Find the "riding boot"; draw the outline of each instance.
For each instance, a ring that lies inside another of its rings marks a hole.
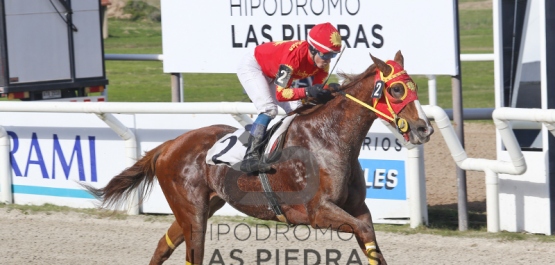
[[[270,170],[271,166],[265,163],[261,160],[260,147],[261,141],[262,143],[263,138],[256,137],[251,134],[248,141],[248,145],[246,153],[240,167],[241,171],[248,173],[259,172],[264,172]]]
[[[240,170],[247,173],[257,172],[264,172],[270,170],[271,166],[265,163],[261,160],[261,145],[263,141],[267,126],[271,119],[268,115],[260,114],[256,120],[253,124],[251,129],[246,153],[240,167]]]

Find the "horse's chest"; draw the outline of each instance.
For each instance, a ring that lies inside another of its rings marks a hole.
[[[338,205],[342,204],[347,200],[348,196],[348,191],[349,189],[347,184],[343,181],[336,180],[332,180],[325,186],[327,200],[333,202]]]
[[[336,161],[335,168],[331,167],[329,173],[323,183],[326,188],[329,199],[338,205],[344,204],[348,199],[353,189],[353,185],[359,185],[360,183],[354,180],[358,175],[353,170],[353,166],[347,161]]]

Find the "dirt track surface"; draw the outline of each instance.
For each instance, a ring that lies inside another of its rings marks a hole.
[[[171,223],[172,217],[160,218],[154,222],[150,216],[132,216],[122,220],[103,218],[77,213],[54,213],[50,214],[36,213],[25,214],[18,210],[8,211],[5,207],[0,209],[0,264],[147,264],[159,240]],[[555,243],[545,243],[528,240],[524,241],[502,241],[498,239],[447,237],[420,234],[404,235],[377,231],[378,242],[389,264],[552,264],[555,260]],[[259,264],[285,264],[285,249],[290,249],[290,257],[294,258],[288,264],[316,264],[316,255],[320,255],[320,264],[326,264],[326,252],[332,257],[337,257],[337,250],[342,255],[337,264],[347,264],[350,255],[355,262],[359,257],[362,263],[353,262],[349,264],[367,264],[354,239],[340,240],[349,238],[349,234],[333,234],[331,240],[326,236],[315,237],[316,231],[299,230],[295,233],[279,228],[259,229],[259,241],[255,236],[255,225],[239,225],[231,223],[223,223],[238,232],[222,235],[219,239],[208,235],[204,264],[241,264],[238,259],[243,260],[244,264],[256,264],[257,250],[261,252],[261,258],[266,258],[268,253],[272,254],[270,260]],[[428,203],[433,206],[456,207],[457,197],[457,186],[454,163],[439,133],[425,147],[425,159]],[[465,124],[466,150],[470,157],[495,159],[495,132],[493,124]],[[484,174],[477,172],[467,172],[467,179],[469,208],[485,210]],[[166,264],[184,264],[185,248],[181,244]],[[214,223],[211,235],[215,235],[218,225]],[[232,259],[230,254],[235,249],[239,250],[234,255],[237,259]],[[305,251],[309,255],[306,263],[304,257]],[[279,263],[275,260],[278,251]],[[311,249],[319,254],[314,254]]]
[[[23,214],[19,209],[8,212],[3,207],[0,211],[0,264],[148,264],[158,241],[170,224],[169,220],[152,222],[145,216],[130,217],[124,220],[99,219],[90,215],[76,213],[34,214]],[[377,232],[378,242],[389,264],[551,264],[555,259],[555,243],[544,243],[532,241],[521,241],[505,242],[494,239],[449,237],[419,234],[411,235]],[[285,249],[292,251],[289,256],[298,260],[291,260],[289,264],[316,264],[316,254],[311,253],[305,263],[304,252],[310,249],[316,251],[321,258],[320,264],[326,264],[326,251],[330,253],[330,257],[338,257],[332,252],[337,251],[342,255],[337,264],[347,264],[350,255],[354,252],[352,260],[360,259],[362,263],[353,262],[349,264],[367,264],[354,239],[346,241],[339,239],[337,234],[332,235],[333,240],[320,236],[317,240],[313,232],[309,235],[305,232],[296,232],[297,238],[302,239],[309,237],[306,241],[298,241],[291,231],[280,235],[275,239],[275,231],[285,231],[277,229],[272,231],[269,239],[257,241],[254,234],[254,226],[250,227],[253,233],[247,241],[239,241],[248,237],[247,225],[241,226],[227,224],[233,229],[238,226],[236,236],[229,234],[218,239],[214,236],[212,240],[208,239],[206,245],[205,264],[242,264],[230,258],[233,249],[238,249],[234,256],[248,264],[256,264],[256,256],[257,250],[263,251],[262,258],[267,257],[267,252],[272,253],[272,258],[268,261],[259,264],[285,264]],[[184,264],[185,248],[182,244],[176,250],[171,258],[165,264]],[[279,251],[279,263],[275,261],[276,250]],[[349,234],[342,234],[342,239],[349,240]],[[259,238],[263,238],[267,236],[261,232]]]

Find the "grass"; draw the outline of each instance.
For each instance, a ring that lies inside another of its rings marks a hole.
[[[459,27],[460,31],[461,53],[493,53],[493,44],[492,9],[488,10],[460,10],[459,14],[460,16],[460,20]]]
[[[164,75],[161,62],[154,62],[106,61],[106,73],[110,83],[108,91],[109,101],[140,102],[171,102],[171,85],[169,73]],[[109,19],[109,38],[105,40],[105,53],[137,53],[162,54],[161,24],[149,21],[143,21],[135,22],[123,20]],[[184,73],[183,77],[184,81],[184,101],[191,102],[248,101],[235,74],[198,74]],[[494,83],[493,62],[462,62],[461,67],[463,102],[464,108],[494,108]],[[493,53],[492,9],[459,9],[461,53]],[[444,109],[452,109],[451,76],[438,76],[437,81],[437,104]],[[419,94],[420,99],[423,104],[429,104],[427,84],[428,78],[423,76],[416,76],[415,80],[420,87]],[[460,0],[460,4],[483,2],[478,0]]]
[[[169,74],[164,74],[162,62],[154,61],[106,61],[106,74],[110,82],[108,93],[109,101],[120,102],[171,102],[171,82]],[[109,38],[104,41],[106,54],[162,54],[161,35],[161,27],[160,23],[148,21],[132,22],[134,21],[109,19]],[[184,80],[184,99],[188,102],[244,101],[248,100],[235,74],[201,74],[187,73],[182,75]]]

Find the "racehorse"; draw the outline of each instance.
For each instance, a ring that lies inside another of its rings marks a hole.
[[[156,177],[176,219],[159,242],[149,264],[162,264],[183,241],[186,245],[186,264],[202,264],[205,245],[205,234],[197,231],[206,231],[208,219],[227,202],[236,209],[252,217],[267,220],[283,221],[291,225],[309,225],[315,228],[330,228],[336,231],[353,233],[371,265],[387,263],[377,243],[370,211],[365,203],[366,193],[366,182],[358,158],[363,141],[374,121],[379,117],[384,119],[397,128],[406,140],[414,144],[423,144],[428,142],[433,129],[423,112],[417,97],[417,87],[403,68],[404,62],[403,56],[399,50],[393,60],[385,62],[371,55],[374,64],[358,75],[341,75],[346,79],[339,90],[334,91],[335,97],[329,101],[298,112],[298,116],[292,122],[286,133],[281,157],[267,174],[270,186],[286,195],[295,193],[294,200],[284,203],[288,198],[278,198],[281,214],[277,214],[267,203],[249,203],[236,194],[263,192],[262,181],[255,175],[242,173],[224,165],[210,165],[205,162],[207,150],[220,138],[237,129],[226,125],[215,125],[189,131],[174,139],[165,142],[148,152],[132,166],[117,175],[103,188],[98,189],[83,185],[107,207],[119,204],[135,189],[147,195]]]

